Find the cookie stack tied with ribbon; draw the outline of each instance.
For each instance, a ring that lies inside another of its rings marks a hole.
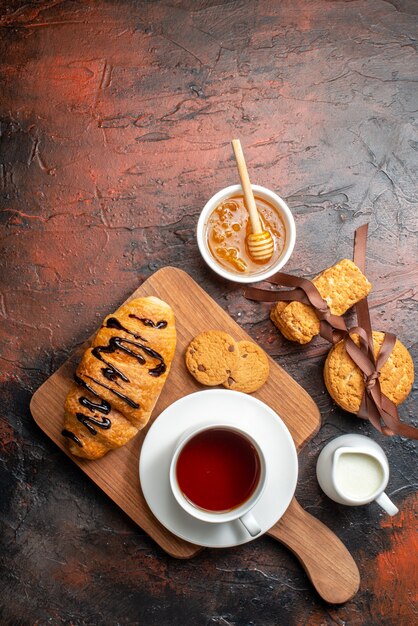
[[[409,394],[414,380],[414,367],[412,359],[407,349],[396,337],[393,333],[372,331],[367,297],[356,304],[358,326],[349,330],[345,338],[331,349],[325,363],[324,372],[325,384],[332,398],[344,409],[370,421],[376,429],[386,435],[398,434],[418,440],[418,429],[401,422],[398,414],[397,405],[401,404]],[[368,224],[356,229],[354,243],[354,262],[365,272]]]
[[[306,344],[319,334],[332,344],[346,336],[347,330],[345,322],[341,315],[363,298],[371,291],[371,284],[357,266],[351,261],[345,258],[335,265],[325,270],[318,276],[311,281],[280,272],[267,281],[272,285],[283,287],[292,287],[291,290],[270,291],[254,287],[248,288],[245,292],[246,297],[250,299],[276,303],[270,312],[270,316],[273,322],[286,338],[301,344]]]
[[[369,336],[361,327],[349,330],[349,337],[339,342],[330,350],[324,366],[324,378],[327,389],[334,401],[345,410],[370,420],[377,429],[389,435],[394,433],[396,414],[395,407],[403,402],[409,394],[414,380],[414,368],[410,354],[403,344],[391,333],[372,332],[372,343]],[[381,429],[379,414],[384,409],[387,414]],[[398,433],[412,436],[403,432],[404,424],[399,424]],[[390,401],[384,403],[384,398]],[[373,354],[371,359],[368,353]]]
[[[344,321],[340,316],[345,313],[355,304],[367,296],[371,289],[371,284],[355,263],[347,259],[343,259],[335,265],[325,270],[310,282],[303,279],[297,279],[303,291],[297,301],[287,302],[283,301],[277,302],[270,312],[270,318],[276,326],[287,339],[302,344],[309,343],[318,333],[331,342],[335,339],[341,338],[346,330]],[[287,286],[298,286],[293,281],[288,279],[286,274],[279,274],[275,283]],[[294,293],[289,295],[293,297]]]
[[[378,431],[386,435],[396,434],[418,440],[418,429],[400,422],[397,407],[409,395],[414,379],[414,368],[412,359],[407,349],[392,333],[372,331],[367,296],[372,286],[364,275],[368,224],[356,229],[354,245],[354,263],[345,259],[323,272],[312,281],[282,273],[276,274],[269,282],[275,286],[293,287],[291,290],[269,290],[251,287],[245,291],[245,296],[253,300],[277,303],[271,313],[272,320],[287,339],[307,344],[318,333],[333,345],[327,357],[324,369],[325,384],[330,395],[339,406],[363,419],[368,419]],[[354,304],[359,325],[348,330],[341,314]]]

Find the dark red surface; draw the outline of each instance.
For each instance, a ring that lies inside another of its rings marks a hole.
[[[0,341],[2,394],[0,422],[1,552],[0,613],[3,624],[102,624],[260,626],[283,624],[411,624],[416,622],[416,449],[413,442],[382,438],[367,425],[335,407],[324,390],[321,370],[328,347],[319,337],[305,348],[286,342],[268,321],[268,305],[247,302],[239,288],[217,278],[205,266],[197,250],[195,228],[200,209],[215,191],[238,180],[229,139],[241,137],[253,181],[271,188],[287,199],[297,221],[297,244],[287,270],[309,276],[351,253],[354,228],[369,220],[368,276],[374,285],[370,300],[375,328],[394,330],[418,361],[417,291],[418,263],[417,3],[413,0],[296,1],[252,1],[92,2],[77,0],[2,1],[0,10],[1,128],[0,148],[1,232]],[[343,607],[328,607],[318,599],[296,560],[283,546],[266,537],[234,550],[204,551],[196,559],[180,562],[167,556],[105,497],[38,431],[27,410],[31,394],[137,285],[159,267],[169,264],[185,268],[277,361],[311,393],[322,411],[323,428],[301,455],[298,498],[308,510],[330,526],[344,541],[359,564],[362,581],[358,595]],[[390,519],[374,505],[350,509],[332,504],[318,488],[314,468],[319,451],[328,440],[344,432],[364,432],[382,444],[392,466],[388,492],[402,513]],[[402,419],[412,421],[417,415],[417,385],[400,410]]]

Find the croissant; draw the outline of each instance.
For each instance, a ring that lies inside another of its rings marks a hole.
[[[75,381],[66,397],[63,436],[67,438],[68,447],[72,454],[89,459],[98,459],[110,450],[124,445],[147,424],[168,375],[176,347],[176,334],[174,314],[170,306],[158,298],[150,296],[133,300],[122,306],[112,315],[105,318],[91,345],[85,352],[75,374]]]

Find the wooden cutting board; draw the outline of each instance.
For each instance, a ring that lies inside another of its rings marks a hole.
[[[126,445],[107,454],[99,460],[89,461],[73,457],[68,451],[62,436],[64,400],[72,382],[72,376],[88,341],[36,391],[32,398],[30,407],[33,417],[42,430],[135,522],[143,529],[169,554],[178,558],[193,557],[201,548],[177,538],[159,523],[148,508],[141,491],[138,472],[138,462],[140,449],[148,427]],[[158,271],[143,283],[126,301],[143,296],[156,295],[171,305],[175,313],[177,333],[177,348],[170,374],[152,415],[150,423],[168,406],[181,397],[204,388],[188,372],[184,363],[184,351],[191,339],[202,330],[221,329],[230,333],[236,340],[250,339],[246,332],[184,271],[169,266]],[[265,402],[279,414],[290,430],[298,450],[316,433],[320,425],[320,415],[314,400],[279,366],[270,358],[270,375],[268,381],[254,396]],[[316,586],[314,579],[316,573],[303,560],[298,548],[306,536],[308,545],[302,545],[302,552],[310,551],[309,524],[313,518],[302,510],[302,523],[294,536],[299,514],[295,499],[282,519],[269,533],[289,546],[298,556]],[[321,524],[331,537],[340,543],[336,536]],[[329,600],[339,602],[349,598],[334,600],[334,593]],[[116,309],[116,305],[111,303],[109,313]],[[338,555],[333,555],[329,562],[334,562]],[[340,561],[345,559],[346,554],[340,554]]]

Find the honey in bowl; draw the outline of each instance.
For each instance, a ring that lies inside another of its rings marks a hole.
[[[247,244],[247,237],[252,231],[249,217],[242,194],[228,198],[220,203],[210,214],[207,224],[207,242],[210,253],[220,266],[232,272],[242,274],[256,274],[275,264],[280,257],[286,245],[286,232],[283,220],[277,208],[266,200],[256,196],[255,200],[261,223],[262,229],[270,231],[274,244],[274,251],[272,257],[266,262],[255,261],[251,256]]]

